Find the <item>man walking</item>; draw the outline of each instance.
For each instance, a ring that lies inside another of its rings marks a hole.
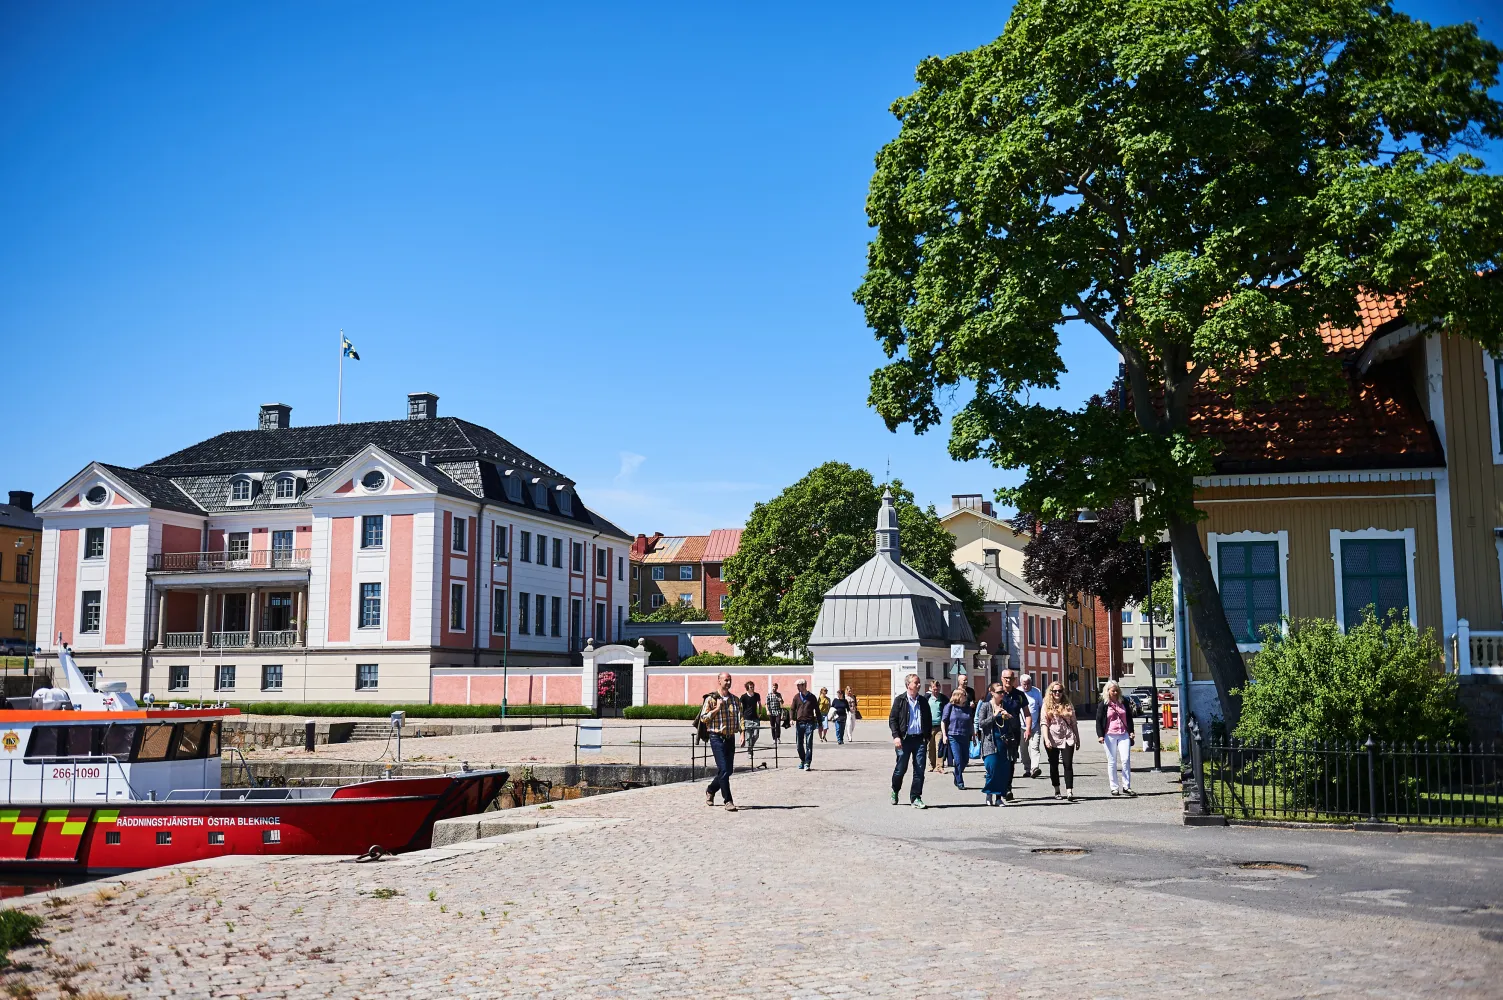
[[[812,755],[815,729],[819,724],[819,709],[818,700],[808,689],[807,681],[801,679],[796,682],[797,691],[792,701],[791,714],[795,730],[798,753],[800,761],[799,768],[805,770],[812,769]]]
[[[945,742],[940,725],[942,713],[945,703],[939,682],[931,679],[926,697],[930,709],[932,728],[932,733],[927,742],[927,751],[928,769],[932,772],[937,769],[943,774],[943,754],[941,749]]]
[[[1043,700],[1043,694],[1033,684],[1030,674],[1024,673],[1018,678],[1021,691],[1028,700],[1030,708],[1030,721],[1025,727],[1027,734],[1022,741],[1020,749],[1020,759],[1022,763],[1022,777],[1038,778],[1042,773],[1042,763],[1045,758],[1042,741],[1042,731],[1040,725]]]
[[[766,704],[773,743],[779,743],[782,726],[783,698],[779,691],[777,682],[773,682],[769,693],[766,699]]]
[[[731,693],[732,677],[729,672],[722,672],[718,678],[719,687],[717,692],[708,696],[703,704],[697,721],[704,724],[709,735],[708,742],[716,763],[716,774],[706,790],[707,806],[714,806],[716,792],[723,794],[725,811],[738,811],[732,799],[730,784],[737,735],[742,725],[741,704],[737,697]]]
[[[740,697],[743,723],[742,740],[742,747],[753,750],[760,732],[760,719],[761,695],[756,692],[754,682],[746,681],[744,688],[744,692]]]
[[[1003,694],[1002,700],[1005,711],[1018,721],[1008,734],[997,765],[1001,772],[1004,801],[1016,801],[1012,789],[1015,767],[1019,754],[1020,742],[1026,742],[1030,736],[1030,711],[1029,700],[1018,687],[1016,673],[1010,669],[1002,671],[1000,682]]]
[[[912,763],[912,777],[909,796],[911,806],[918,809],[926,809],[922,796],[925,772],[924,763],[925,747],[933,732],[933,726],[928,701],[920,696],[920,682],[917,674],[911,673],[905,677],[905,691],[894,699],[889,717],[889,727],[896,754],[896,764],[892,778],[891,803],[897,805],[905,771]]]

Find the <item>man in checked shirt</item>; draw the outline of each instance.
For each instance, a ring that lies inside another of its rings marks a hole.
[[[723,795],[725,811],[738,811],[731,794],[730,783],[737,737],[744,724],[739,699],[731,693],[732,677],[728,671],[718,676],[719,691],[706,698],[696,721],[704,723],[709,734],[709,744],[716,763],[716,775],[707,788],[706,799],[708,806],[714,806],[717,790]]]

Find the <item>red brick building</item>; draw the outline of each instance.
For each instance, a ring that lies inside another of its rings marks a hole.
[[[631,602],[644,615],[670,602],[704,609],[710,621],[722,621],[729,599],[722,566],[739,548],[742,529],[715,529],[709,535],[667,536],[659,533],[649,536],[638,534],[630,549],[632,569]]]

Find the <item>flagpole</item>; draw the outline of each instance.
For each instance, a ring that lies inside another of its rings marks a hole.
[[[344,335],[341,328],[340,333],[339,366],[336,412],[336,423],[342,423],[342,365],[344,354]]]

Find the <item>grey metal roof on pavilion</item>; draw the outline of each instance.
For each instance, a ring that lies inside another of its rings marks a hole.
[[[877,551],[875,555],[825,594],[808,646],[815,647],[885,643],[917,643],[946,647],[954,643],[975,644],[975,639],[959,599],[926,577],[901,562],[895,513],[890,492],[887,492],[878,518]]]
[[[969,561],[959,564],[958,568],[964,573],[971,584],[986,603],[1020,602],[1052,607],[1048,600],[1040,596],[1022,579],[1002,568],[989,569],[980,563]]]

